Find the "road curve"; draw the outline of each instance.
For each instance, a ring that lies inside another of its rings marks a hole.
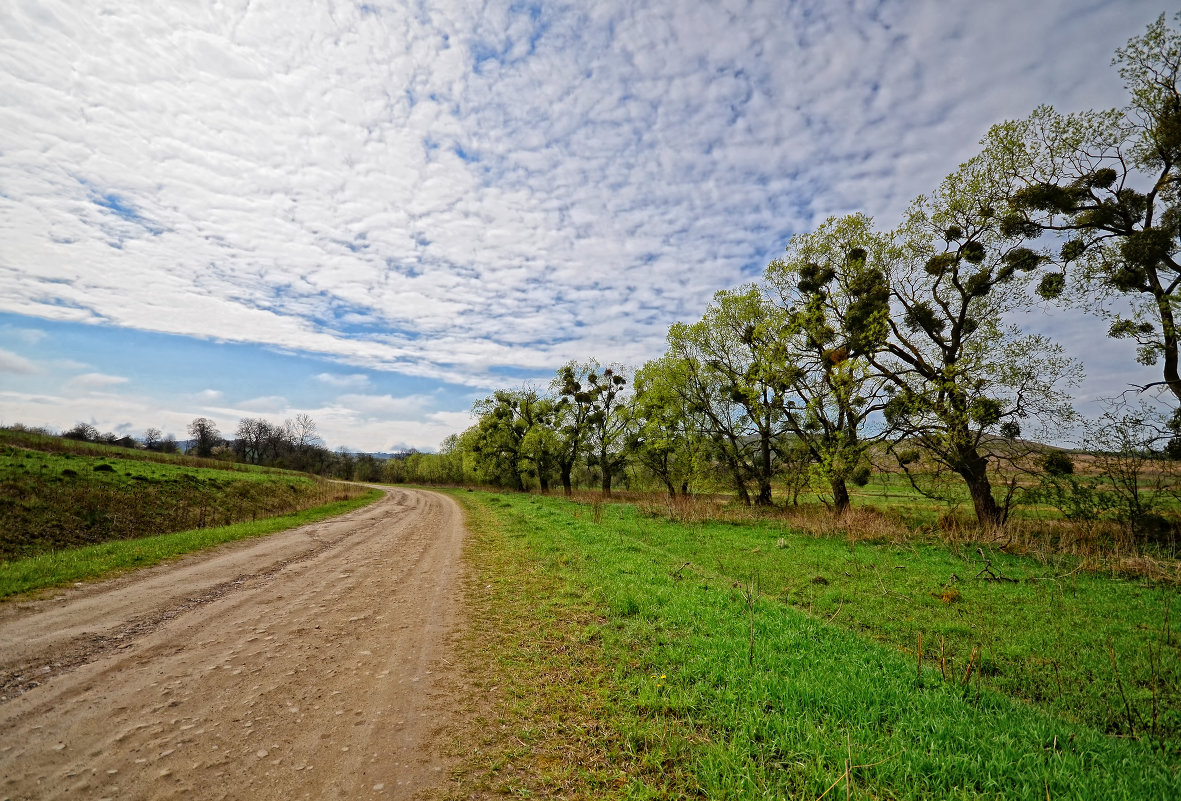
[[[91,798],[166,799],[406,798],[446,780],[447,764],[436,731],[455,705],[445,692],[446,652],[459,627],[464,528],[459,507],[447,497],[422,491],[390,490],[382,500],[347,515],[72,590],[53,599],[0,604],[0,799]]]

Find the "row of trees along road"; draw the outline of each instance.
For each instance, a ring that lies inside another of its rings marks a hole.
[[[1061,114],[1047,107],[990,129],[980,153],[911,205],[898,229],[883,233],[862,213],[827,220],[814,231],[792,237],[785,256],[768,265],[762,282],[716,293],[700,321],[672,325],[666,353],[636,371],[632,387],[618,364],[604,369],[595,361],[564,366],[547,389],[501,390],[474,405],[480,422],[449,445],[476,478],[522,489],[532,480],[545,491],[556,474],[568,493],[576,464],[596,472],[606,493],[628,459],[652,473],[674,494],[707,467],[724,473],[743,502],[769,505],[773,477],[805,468],[827,486],[830,505],[839,514],[849,503],[848,485],[867,479],[869,448],[890,454],[921,490],[919,465],[959,477],[982,525],[1003,524],[1018,484],[1010,477],[996,485],[999,466],[1028,464],[1029,442],[1074,424],[1068,393],[1082,373],[1054,340],[1022,330],[1016,322],[1047,301],[1076,305],[1107,320],[1111,337],[1135,339],[1142,364],[1164,363],[1162,386],[1172,400],[1163,436],[1181,442],[1181,382],[1176,307],[1180,278],[1181,190],[1176,168],[1181,157],[1181,37],[1162,17],[1115,55],[1131,101],[1125,109]]]

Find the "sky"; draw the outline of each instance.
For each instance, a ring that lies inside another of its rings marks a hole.
[[[328,447],[362,451],[429,450],[469,425],[471,403],[496,388],[546,380],[567,360],[639,364],[662,353],[669,324],[698,319],[714,292],[757,278],[791,238],[833,215],[863,210],[889,229],[909,203],[974,154],[988,126],[1048,103],[1063,111],[1122,106],[1126,97],[1110,57],[1168,8],[1139,0],[768,1],[412,2],[310,0],[195,2],[0,0],[0,422],[67,428],[80,421],[134,437],[151,425],[184,440],[190,419],[207,416],[229,435],[242,417],[287,418],[310,413]],[[1052,334],[1087,368],[1078,405],[1157,374],[1135,364],[1132,346],[1103,338],[1104,325],[1076,310],[1047,308],[1029,318],[1030,329]]]

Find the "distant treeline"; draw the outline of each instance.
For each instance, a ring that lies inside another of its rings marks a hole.
[[[383,462],[372,455],[351,453],[343,449],[333,451],[325,447],[318,433],[315,421],[308,414],[300,414],[281,423],[273,423],[263,418],[242,418],[230,437],[224,436],[214,421],[204,417],[195,418],[188,426],[189,440],[178,441],[173,434],[164,435],[158,428],[148,427],[141,438],[100,432],[92,424],[80,422],[59,436],[72,440],[167,454],[183,454],[230,463],[239,463],[299,471],[336,479],[360,481],[380,481],[383,477]],[[50,429],[17,425],[10,428],[56,437]]]

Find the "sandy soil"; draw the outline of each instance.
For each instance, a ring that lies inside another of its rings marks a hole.
[[[433,493],[393,490],[375,504],[341,517],[66,592],[54,598],[0,605],[0,799],[196,798],[207,799],[332,798],[406,798],[446,781],[448,764],[440,732],[457,706],[445,688],[456,686],[448,657],[458,635],[463,529],[461,511],[451,499]]]

